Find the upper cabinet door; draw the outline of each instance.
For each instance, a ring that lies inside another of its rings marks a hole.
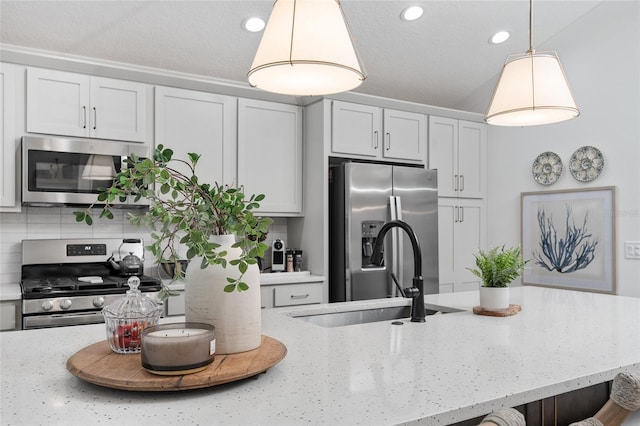
[[[331,148],[332,154],[338,155],[357,156],[364,159],[388,160],[401,163],[425,163],[427,156],[426,148],[427,144],[427,133],[426,116],[422,114],[338,101],[332,101],[332,131]]]
[[[90,125],[89,120],[90,110],[90,77],[85,75],[35,68],[28,68],[27,73],[27,131],[32,132],[84,137],[89,136]]]
[[[234,184],[235,180],[236,153],[235,148],[236,134],[236,98],[209,93],[164,87],[156,87],[155,92],[155,127],[156,145],[161,144],[174,151],[174,158],[188,160],[188,153],[196,153],[202,155],[196,167],[196,173],[202,183]],[[177,163],[173,165],[184,174],[188,172],[187,166]]]
[[[47,69],[27,68],[27,132],[142,142],[147,142],[149,138],[147,115],[148,91],[148,86],[140,83],[96,77]]]
[[[426,145],[427,147],[427,131],[426,116],[422,114],[388,109],[384,109],[384,144],[383,157],[404,160],[413,160],[424,162],[427,158]]]
[[[486,124],[439,117],[429,116],[429,168],[438,170],[438,189],[440,197],[483,198],[486,185],[486,153],[487,133]]]
[[[265,194],[266,198],[260,204],[259,213],[277,216],[293,216],[302,214],[302,110],[299,106],[247,99],[238,99],[238,184],[243,185],[246,195],[257,194]]]
[[[442,197],[458,197],[457,184],[457,163],[458,141],[458,120],[433,116],[429,116],[429,160],[428,164],[430,169],[437,169],[438,173],[438,195]]]
[[[17,203],[17,187],[16,183],[20,183],[16,175],[16,134],[15,129],[16,93],[16,66],[12,64],[0,63],[0,165],[2,169],[0,172],[0,208],[6,207],[15,208]]]
[[[332,108],[332,138],[331,149],[334,154],[352,154],[375,158],[381,155],[382,147],[382,112],[381,108],[365,105],[348,103],[339,101],[333,101]]]
[[[132,82],[103,78],[92,77],[91,82],[91,92],[90,131],[92,136],[98,138],[145,142],[147,138],[147,122],[146,111],[147,89],[145,85]]]
[[[467,198],[482,198],[485,191],[486,181],[486,160],[487,126],[482,123],[463,121],[459,121],[458,161],[459,187],[459,196]]]

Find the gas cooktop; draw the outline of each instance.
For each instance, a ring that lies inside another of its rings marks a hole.
[[[93,295],[114,294],[126,293],[129,288],[127,284],[128,277],[112,276],[101,276],[67,277],[45,277],[27,278],[23,279],[21,283],[23,298],[32,299],[61,296],[75,296],[89,294]],[[140,281],[139,289],[144,292],[159,291],[161,287],[161,282],[159,279],[143,275],[138,277]]]

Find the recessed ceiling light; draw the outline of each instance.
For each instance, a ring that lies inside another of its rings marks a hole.
[[[492,44],[499,44],[505,42],[510,37],[510,33],[506,31],[500,31],[496,33],[490,38],[489,42]]]
[[[265,26],[265,24],[264,20],[258,17],[252,17],[244,20],[242,24],[243,29],[250,32],[259,32],[263,30]]]
[[[423,10],[421,7],[417,6],[410,6],[402,11],[401,15],[401,19],[405,20],[406,21],[411,21],[416,20],[422,16],[423,14]]]

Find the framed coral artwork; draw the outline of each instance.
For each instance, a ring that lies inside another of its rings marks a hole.
[[[523,284],[616,294],[615,255],[615,187],[601,187],[596,188],[521,193],[521,233],[522,251],[524,259],[531,259],[523,274]]]

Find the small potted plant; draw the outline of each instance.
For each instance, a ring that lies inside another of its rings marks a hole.
[[[487,251],[479,250],[475,255],[477,269],[466,268],[482,280],[482,285],[480,288],[480,306],[486,310],[493,311],[505,310],[509,307],[509,290],[508,285],[517,278],[519,277],[528,261],[523,261],[520,246],[505,249],[503,245],[502,247],[494,247]]]
[[[216,326],[217,353],[232,353],[253,349],[260,345],[260,294],[257,258],[263,257],[267,246],[262,240],[273,220],[256,216],[252,213],[264,198],[263,194],[245,197],[242,188],[199,182],[195,168],[201,156],[190,152],[187,160],[174,158],[172,149],[157,145],[153,159],[140,159],[133,155],[127,161],[130,166],[117,174],[111,185],[98,195],[95,203],[84,210],[74,212],[77,221],[92,224],[92,207],[96,204],[103,204],[100,217],[113,218],[111,203],[117,199],[147,199],[150,205],[147,212],[140,214],[129,214],[129,220],[135,224],[143,224],[152,230],[150,250],[159,264],[167,263],[175,265],[175,278],[185,277],[185,305],[187,321],[209,323]],[[191,263],[185,274],[180,253],[185,253]],[[229,334],[240,335],[240,344],[226,344],[234,338]],[[169,295],[169,290],[163,287],[162,298]],[[249,338],[240,334],[251,329]]]

